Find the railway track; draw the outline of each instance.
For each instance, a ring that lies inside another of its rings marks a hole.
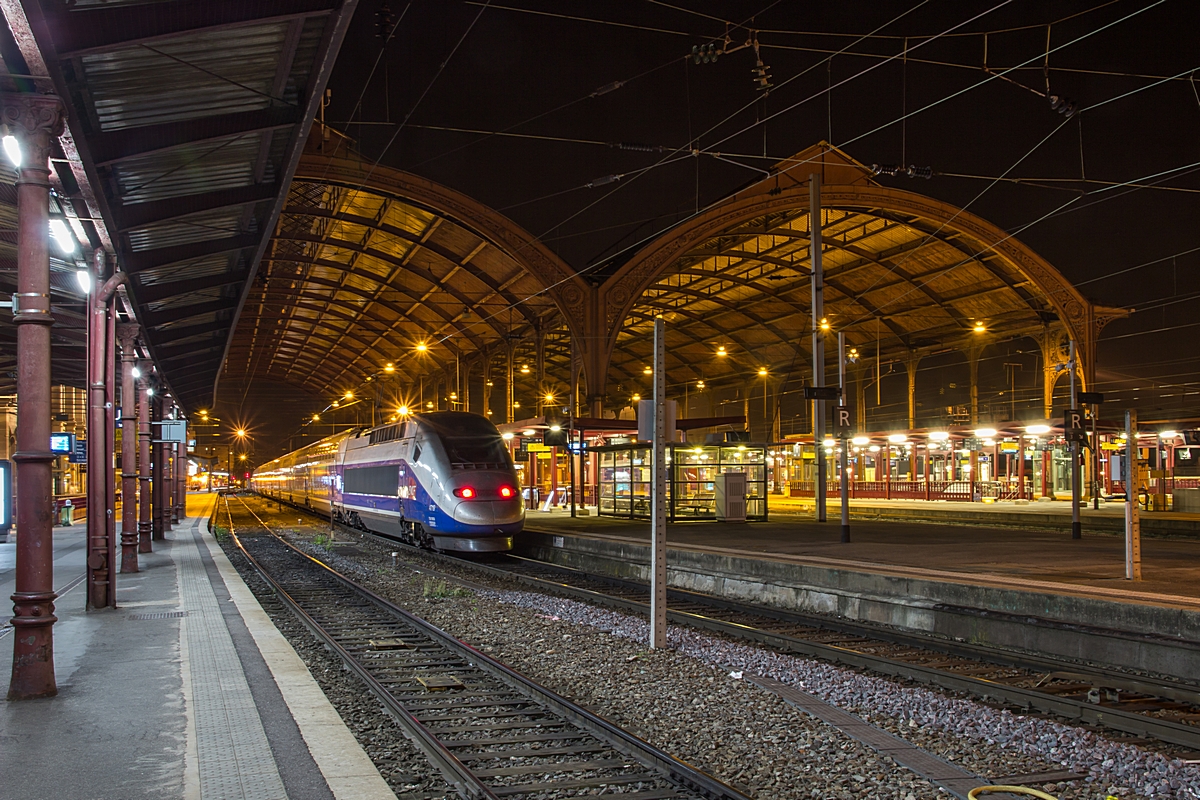
[[[746,800],[742,794],[539,685],[365,589],[283,541],[243,500],[225,497],[225,510],[236,545],[284,604],[366,684],[416,744],[463,797],[533,800],[571,796],[580,791],[605,787],[605,794],[633,800],[681,799]]]
[[[1152,739],[1186,749],[1190,757],[1200,750],[1200,687],[1188,683],[1144,676],[824,616],[789,612],[671,588],[668,592],[669,621],[848,666],[969,695],[981,700],[1103,728],[1127,737]],[[643,583],[593,574],[509,555],[491,558],[488,563],[420,550],[389,538],[342,525],[335,526],[344,535],[374,540],[392,549],[415,552],[448,566],[511,581],[537,591],[563,596],[647,617],[649,588]],[[462,581],[461,574],[444,573],[441,577]]]

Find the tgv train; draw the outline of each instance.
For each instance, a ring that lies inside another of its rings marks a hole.
[[[422,546],[443,551],[486,552],[511,550],[514,535],[523,529],[525,509],[511,457],[497,428],[483,416],[462,412],[447,411],[417,414],[400,423],[339,433],[256,468],[251,484],[258,493],[330,515],[342,522]]]

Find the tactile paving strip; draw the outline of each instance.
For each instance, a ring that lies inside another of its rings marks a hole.
[[[235,800],[287,800],[287,796],[245,676],[193,537],[179,537],[171,551],[178,563],[181,600],[189,613],[181,622],[189,654],[201,797]]]

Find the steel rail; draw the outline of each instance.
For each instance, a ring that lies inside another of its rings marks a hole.
[[[762,644],[778,649],[962,693],[987,701],[993,701],[1195,749],[1200,749],[1200,728],[1070,698],[880,656],[847,647],[825,644],[699,614],[668,609],[669,621]],[[1200,696],[1186,684],[1163,685],[1101,668],[1088,673],[1079,664],[895,631],[880,631],[876,627],[791,613],[783,620],[887,641],[1037,671],[1052,668],[1109,688],[1121,688],[1110,684],[1122,682],[1127,689],[1166,699],[1200,703]],[[599,592],[417,548],[387,536],[338,524],[339,530],[441,561],[528,585],[545,592],[550,592],[644,616],[650,613],[648,604]],[[733,609],[751,616],[780,618],[778,611],[671,588],[669,597]],[[593,575],[544,562],[533,562],[560,572],[573,573],[601,583],[627,585],[647,592],[646,585],[620,578]],[[465,583],[464,578],[423,568],[422,572]],[[263,496],[282,504],[289,501]],[[312,510],[288,503],[299,510]]]
[[[716,779],[546,688],[351,580],[320,560],[300,550],[276,534],[253,510],[245,507],[261,526],[291,551],[322,570],[345,588],[433,640],[438,644],[587,732],[604,744],[633,759],[666,780],[711,800],[750,800],[746,796]],[[441,767],[443,763],[466,785],[487,793],[465,795],[469,797],[495,797],[490,788],[484,784],[422,723],[399,703],[364,667],[300,606],[246,549],[235,535],[235,542],[243,554],[267,580],[273,589],[319,638],[333,645],[333,649],[391,710],[399,710],[416,735],[428,740],[435,764]],[[554,772],[554,764],[548,764],[546,772]],[[538,788],[531,786],[528,791],[536,792]],[[234,526],[230,512],[231,533]]]
[[[225,496],[230,535],[241,553],[268,584],[278,599],[361,680],[384,706],[414,743],[455,789],[464,797],[474,799],[499,800],[495,794],[478,778],[422,723],[396,700],[383,684],[377,679],[331,634],[313,618],[247,549],[237,534],[227,496]],[[297,550],[296,552],[322,566],[320,562]]]

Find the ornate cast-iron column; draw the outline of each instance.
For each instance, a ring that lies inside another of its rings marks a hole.
[[[117,329],[117,336],[120,342],[122,369],[120,401],[122,409],[121,475],[122,481],[121,573],[138,573],[137,488],[138,483],[137,462],[137,391],[133,370],[136,357],[135,342],[138,332],[138,326],[131,324],[120,324]]]
[[[109,301],[119,285],[125,280],[125,274],[118,272],[106,279],[106,255],[101,248],[94,252],[92,289],[88,296],[87,361],[88,407],[87,413],[88,465],[87,484],[87,605],[91,608],[116,607],[115,580],[115,544],[109,534],[113,506],[109,498],[113,477],[110,439],[109,364],[113,355],[113,344],[109,337]]]
[[[55,457],[50,451],[51,325],[49,251],[49,150],[64,126],[64,109],[58,97],[37,95],[4,95],[2,117],[21,141],[23,156],[17,184],[18,225],[17,290],[14,322],[17,328],[17,446],[14,458],[19,496],[16,525],[17,533],[13,629],[13,658],[8,700],[30,699],[57,695],[53,656],[54,593],[53,589],[52,466]]]
[[[138,424],[138,444],[139,448],[138,467],[139,496],[138,513],[138,523],[139,553],[152,553],[153,528],[151,488],[151,450],[152,428],[150,418],[152,390],[148,376],[144,376],[137,394]]]
[[[163,421],[163,402],[157,391],[150,398],[151,426],[154,436],[151,440],[151,446],[152,540],[165,540],[165,534],[169,517],[166,507],[167,497],[164,479],[166,454],[162,442],[162,426],[154,424]]]

